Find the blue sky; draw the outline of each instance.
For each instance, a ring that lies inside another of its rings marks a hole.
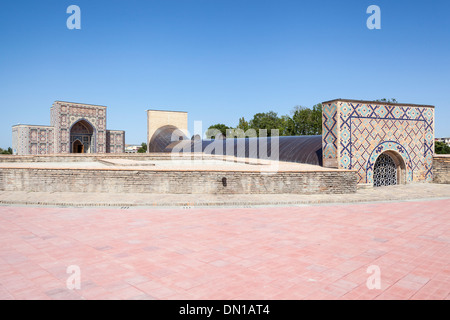
[[[450,136],[450,1],[362,0],[343,1],[187,0],[104,1],[98,0],[46,0],[38,1],[4,0],[0,8],[0,147],[11,147],[11,126],[17,123],[50,125],[50,107],[55,100],[60,100],[104,105],[108,106],[108,128],[126,130],[126,143],[140,143],[146,140],[146,109],[155,109],[188,111],[190,132],[195,120],[202,120],[204,131],[211,124],[220,123],[235,126],[243,115],[248,121],[255,113],[272,111],[288,115],[295,105],[311,106],[319,102],[339,98],[362,99],[396,98],[399,102],[436,105],[436,137]],[[68,30],[66,8],[73,3],[81,8],[81,30]],[[368,30],[366,8],[373,3],[381,8],[381,30]]]

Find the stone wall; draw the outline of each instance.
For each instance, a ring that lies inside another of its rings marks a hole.
[[[435,183],[450,184],[450,155],[435,155],[433,161],[433,182]]]
[[[281,172],[274,174],[264,174],[252,172],[170,171],[159,171],[124,169],[58,169],[2,168],[0,172],[0,191],[55,192],[139,193],[174,194],[279,194],[283,193],[296,194],[339,194],[356,192],[357,176],[355,171],[328,171],[306,172]]]
[[[47,162],[94,162],[103,159],[120,159],[149,161],[154,160],[172,160],[172,154],[168,153],[140,154],[123,154],[80,154],[50,155],[38,156],[28,155],[22,156],[0,155],[0,163],[5,163],[3,162],[11,163],[15,162],[20,163]],[[211,157],[194,154],[191,157],[185,156],[179,159],[192,159],[200,157],[200,159],[212,159]]]

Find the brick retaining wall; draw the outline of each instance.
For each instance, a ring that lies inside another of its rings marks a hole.
[[[73,169],[1,168],[0,173],[0,191],[58,192],[145,193],[168,194],[277,194],[285,193],[300,194],[339,194],[356,192],[357,178],[355,171],[280,172],[273,174],[264,174],[252,172],[189,171],[165,171],[101,169]]]
[[[446,184],[450,184],[450,155],[436,155],[433,160],[433,182],[436,183]]]
[[[45,155],[41,156],[29,155],[24,156],[10,155],[0,155],[0,163],[5,162],[11,163],[15,162],[19,163],[46,162],[92,162],[96,161],[100,159],[117,159],[140,160],[170,160],[173,156],[169,153],[158,153],[156,154],[90,154],[92,155],[87,154],[55,155]]]

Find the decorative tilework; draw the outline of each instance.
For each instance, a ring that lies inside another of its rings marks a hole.
[[[109,153],[125,153],[125,133],[124,131],[116,130],[107,130],[107,137],[106,152]]]
[[[85,152],[100,153],[120,151],[122,145],[114,140],[113,144],[114,148],[107,150],[105,145],[109,143],[106,136],[106,107],[102,106],[89,105],[56,101],[50,109],[51,127],[39,126],[26,126],[22,125],[13,127],[13,150],[19,155],[34,154],[71,153],[74,134],[78,134],[80,121],[87,121],[93,129],[93,133],[88,135],[90,140],[81,140],[85,146]],[[123,151],[126,143],[123,140]],[[126,135],[121,130],[123,138]]]
[[[325,104],[323,107],[323,158],[328,160],[337,158],[337,131],[338,127],[337,122],[337,107],[335,103],[331,104]]]
[[[366,183],[369,181],[373,182],[373,171],[375,163],[378,157],[383,153],[387,151],[394,151],[400,154],[405,162],[406,170],[406,182],[413,182],[413,164],[410,156],[406,148],[397,142],[393,141],[385,141],[377,146],[370,155],[366,165]],[[363,176],[359,178],[364,178]]]
[[[341,100],[332,103],[337,105],[338,128],[337,134],[329,123],[330,115],[329,104],[324,104],[323,125],[324,164],[330,153],[325,147],[329,148],[328,136],[336,136],[338,141],[337,149],[338,167],[342,169],[356,169],[359,176],[359,183],[373,183],[373,166],[378,156],[382,153],[389,150],[398,153],[402,157],[406,167],[406,182],[425,180],[432,181],[432,162],[434,151],[434,109],[429,107],[410,106],[373,103],[357,103]]]

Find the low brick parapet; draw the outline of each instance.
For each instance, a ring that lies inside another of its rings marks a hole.
[[[437,183],[446,184],[450,184],[450,155],[435,155],[433,159],[433,182]]]
[[[355,171],[318,171],[296,172],[280,172],[268,174],[263,174],[259,172],[207,171],[170,171],[99,169],[61,169],[39,168],[0,168],[0,191],[56,192],[142,193],[167,194],[321,194],[340,194],[357,192],[357,177]]]

